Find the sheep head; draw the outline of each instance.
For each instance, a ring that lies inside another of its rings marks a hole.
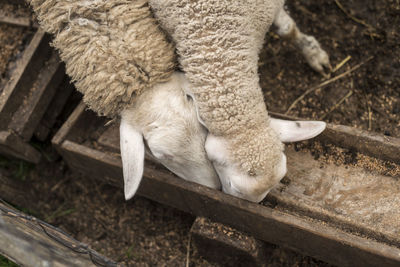
[[[183,88],[185,81],[184,74],[175,72],[169,82],[159,84],[147,90],[135,99],[133,105],[122,113],[120,129],[120,142],[126,199],[133,197],[142,179],[145,150],[150,156],[180,177],[186,180],[191,181],[216,189],[221,189],[220,182],[212,164],[208,159],[205,150],[205,143],[207,132],[197,119],[197,115],[193,100],[187,95]]]
[[[294,142],[309,139],[315,137],[325,129],[326,123],[318,121],[288,121],[270,118],[269,127],[266,127],[267,132],[253,136],[236,137],[234,142],[223,137],[219,137],[209,134],[206,141],[206,150],[207,154],[219,176],[222,186],[222,190],[226,193],[254,202],[260,202],[269,192],[286,174],[286,159],[281,142]],[[244,142],[247,149],[238,154],[241,150],[237,146],[237,142]],[[257,138],[263,138],[261,143]]]

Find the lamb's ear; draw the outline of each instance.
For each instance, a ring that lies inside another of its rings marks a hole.
[[[128,200],[133,197],[137,190],[141,181],[143,175],[144,159],[144,151],[145,153],[143,138],[142,134],[129,124],[129,123],[122,119],[120,126],[120,146],[123,169],[124,185],[124,189],[125,199]]]
[[[283,120],[271,118],[270,125],[278,134],[282,142],[293,142],[305,140],[310,139],[320,134],[326,127],[326,123],[321,121],[293,121]]]

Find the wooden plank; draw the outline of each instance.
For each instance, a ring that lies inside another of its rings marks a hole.
[[[254,267],[261,266],[266,266],[267,259],[266,256],[272,252],[271,248],[266,246],[265,243],[255,238],[254,237],[222,224],[214,222],[206,218],[198,217],[193,223],[190,231],[192,243],[196,248],[198,254],[209,261],[218,263],[222,266],[226,265],[227,263],[240,262],[240,266]]]
[[[18,5],[26,5],[25,0],[1,0],[9,4]]]
[[[328,124],[328,126],[319,139],[329,143],[333,143],[341,147],[352,149],[364,154],[400,164],[400,139],[354,128],[349,126]]]
[[[345,148],[349,148],[353,150],[372,157],[384,160],[388,160],[400,164],[400,138],[396,138],[382,135],[376,133],[365,131],[351,127],[340,125],[327,124],[327,129],[316,139],[322,142],[331,144]],[[98,140],[99,144],[103,146],[112,152],[119,153],[119,129],[116,127],[108,127]],[[276,113],[270,112],[272,116],[285,119],[298,120],[302,120],[301,118],[297,118]],[[80,113],[75,115],[84,116]],[[83,112],[84,108],[79,111]]]
[[[115,153],[120,153],[119,136],[119,128],[115,126],[114,127],[110,127],[106,129],[106,130],[100,137],[98,141],[100,145],[104,146],[106,148]]]
[[[336,265],[345,266],[376,266],[380,265],[391,266],[398,266],[400,262],[400,249],[374,240],[352,234],[320,221],[287,213],[283,210],[274,209],[258,204],[249,202],[200,185],[188,182],[178,178],[165,171],[146,166],[142,182],[139,189],[138,194],[151,199],[199,216],[207,217],[252,234],[265,241],[288,247]],[[60,153],[74,170],[79,170],[99,179],[105,180],[111,184],[122,187],[122,177],[121,162],[114,157],[66,140],[61,147]]]
[[[6,206],[0,202],[0,253],[8,258],[21,265],[26,266],[111,266],[120,266],[115,262],[108,259],[91,249],[86,245],[74,239],[58,229],[42,221],[14,210]]]
[[[53,98],[59,85],[64,77],[64,70],[56,51],[53,51],[51,58],[43,65],[37,78],[30,89],[29,94],[25,95],[22,103],[14,114],[8,127],[14,131],[26,141],[30,140],[36,128]]]
[[[284,186],[283,184],[269,194],[269,198],[280,205],[314,218],[320,218],[347,229],[355,229],[360,233],[400,247],[400,199],[396,196],[400,195],[400,185],[395,178],[367,171],[359,167],[338,166],[332,163],[324,164],[314,159],[309,153],[301,152],[296,152],[292,149],[287,149],[286,153],[288,157],[289,169],[285,180],[290,185]],[[115,152],[119,152],[119,140],[118,127],[109,127],[99,139],[99,144]],[[353,137],[347,139],[356,139],[361,131],[346,127],[334,130],[339,128],[331,124],[330,131],[335,131],[341,136],[345,134]],[[377,136],[377,142],[386,142],[383,136]],[[364,137],[371,140],[376,134],[369,135],[363,133]],[[375,150],[374,155],[379,151]]]
[[[38,211],[38,207],[36,202],[29,201],[32,199],[35,199],[35,194],[39,193],[32,189],[31,183],[28,181],[22,181],[12,177],[8,177],[5,170],[0,168],[0,193],[1,199],[20,207],[23,207],[29,210]]]
[[[341,125],[327,124],[327,129],[316,139],[326,143],[330,143],[342,147],[354,150],[364,154],[384,160],[392,161],[400,165],[400,138],[391,137],[372,132],[359,129],[347,126]],[[270,115],[277,118],[292,120],[308,120],[304,119],[272,112],[269,112]]]
[[[24,27],[33,28],[37,28],[40,26],[35,22],[33,22],[30,18],[22,17],[14,17],[8,16],[0,12],[0,23],[3,23],[11,25]]]
[[[268,197],[280,206],[304,216],[319,219],[341,228],[361,234],[400,248],[400,179],[365,170],[360,167],[337,165],[333,163],[322,163],[312,157],[310,153],[304,152],[297,152],[292,149],[287,149],[286,153],[288,160],[288,172],[285,178],[285,183],[271,191]]]
[[[146,162],[144,177],[138,193],[148,198],[200,216],[206,217],[233,226],[239,230],[251,233],[263,240],[288,247],[337,265],[378,265],[387,264],[393,266],[400,264],[400,236],[398,230],[400,226],[400,201],[396,198],[400,192],[400,181],[392,177],[376,173],[367,172],[361,168],[352,166],[337,166],[333,163],[323,163],[314,159],[310,154],[288,149],[288,173],[285,182],[272,191],[267,198],[267,206],[248,202],[199,185],[187,182],[156,166],[150,162]],[[90,128],[90,123],[97,123],[82,107],[71,117],[72,122],[59,133],[57,144],[59,151],[70,166],[94,177],[105,180],[114,185],[122,187],[122,176],[121,163],[118,153],[118,130],[117,126],[107,128],[97,140],[101,148],[93,149],[84,144],[87,137],[91,136],[90,130],[85,133],[82,128]],[[331,128],[337,131],[352,135],[352,131]],[[86,136],[80,140],[81,144],[77,142],[79,136]],[[102,146],[103,146],[107,152],[100,151]]]
[[[21,59],[17,62],[17,66],[12,75],[9,81],[5,86],[0,95],[0,129],[5,129],[11,120],[12,116],[21,104],[24,97],[28,92],[37,76],[41,67],[50,54],[51,50],[49,46],[50,37],[46,35],[43,31],[39,29],[34,36],[29,45],[25,50]]]
[[[71,128],[76,126],[79,120],[86,108],[85,104],[81,101],[80,103],[73,112],[68,119],[62,126],[52,140],[52,144],[56,147],[60,147],[62,143],[71,132]]]
[[[35,164],[39,163],[41,158],[41,154],[35,149],[31,146],[23,141],[20,137],[11,132],[7,131],[0,131],[0,154],[8,155],[9,156],[19,158]]]
[[[69,98],[74,90],[74,86],[70,82],[68,77],[64,74],[64,80],[56,91],[56,94],[50,104],[42,118],[39,124],[36,128],[34,134],[37,139],[44,142],[47,138],[58,117],[62,112]]]

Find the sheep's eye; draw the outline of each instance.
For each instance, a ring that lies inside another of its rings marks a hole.
[[[250,176],[254,176],[252,177],[256,176],[256,172],[252,170],[250,170],[249,172],[248,170],[248,175]]]
[[[186,95],[186,98],[188,102],[192,102],[193,100],[193,99],[190,95]]]

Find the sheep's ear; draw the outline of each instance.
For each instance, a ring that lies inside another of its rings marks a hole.
[[[124,189],[125,199],[128,200],[133,197],[137,190],[141,181],[143,175],[144,157],[144,146],[143,137],[141,133],[124,120],[122,118],[120,126],[120,146],[123,169],[124,185]]]
[[[281,141],[284,142],[293,142],[305,140],[310,139],[320,134],[326,127],[326,123],[321,121],[293,121],[283,120],[271,118],[270,125],[278,134]]]

